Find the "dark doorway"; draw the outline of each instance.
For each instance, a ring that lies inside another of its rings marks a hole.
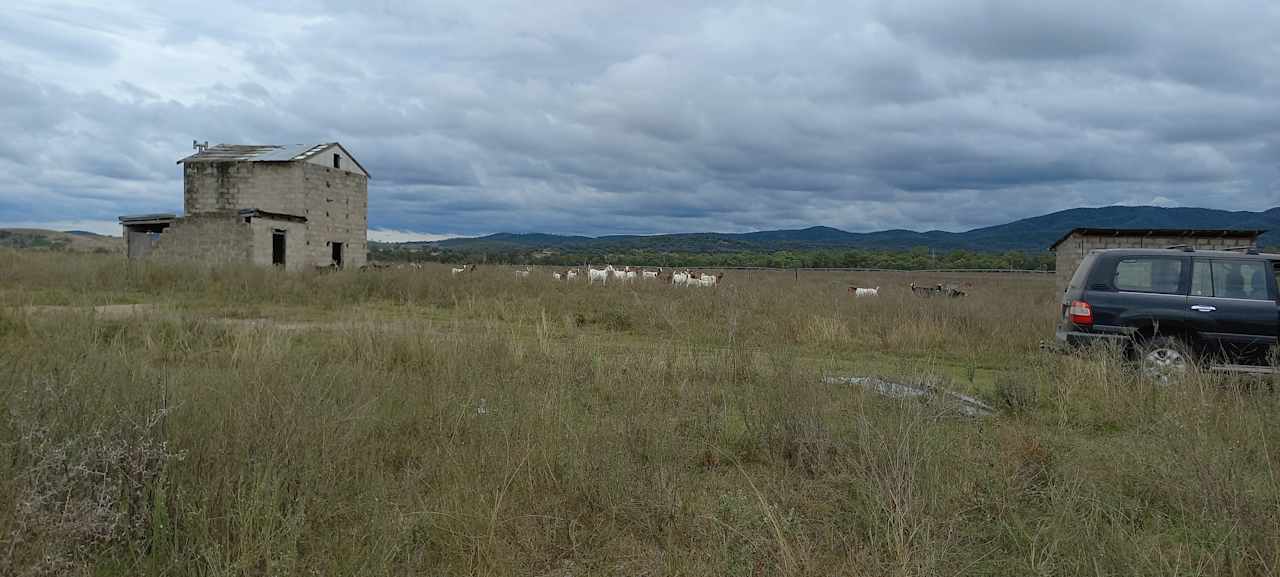
[[[332,260],[333,265],[339,268],[343,268],[343,243],[339,242],[331,242]]]
[[[273,230],[272,237],[272,264],[283,266],[286,262],[286,230]]]

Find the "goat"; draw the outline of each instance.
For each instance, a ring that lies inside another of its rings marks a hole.
[[[913,282],[909,286],[913,295],[921,297],[930,297],[934,295],[935,289],[930,287],[918,286]]]
[[[563,279],[563,274],[560,272],[553,272],[552,274],[554,279],[558,281]]]
[[[568,269],[565,274],[565,278],[568,280],[574,280],[578,275],[576,269]]]
[[[611,265],[607,265],[604,269],[596,269],[588,267],[588,285],[593,284],[597,279],[603,284],[607,284],[607,280],[612,273],[616,273],[616,271]]]
[[[917,296],[924,297],[943,296],[951,298],[957,298],[966,296],[966,293],[952,285],[945,286],[940,283],[933,287],[917,286],[914,282],[910,284],[911,292]]]
[[[462,267],[455,267],[451,268],[451,274],[455,275],[466,272],[473,272],[477,269],[475,263],[470,265],[465,265]]]
[[[651,279],[656,280],[658,277],[660,271],[655,271],[643,270],[642,273],[642,278],[645,280],[649,280]]]
[[[874,288],[866,288],[851,286],[847,290],[856,297],[871,297],[878,296],[880,287],[878,286]]]
[[[526,278],[530,275],[530,270],[526,269],[522,269],[524,270],[519,270],[513,271],[517,277]]]
[[[672,275],[672,286],[686,286],[691,279],[691,274],[687,271],[675,271]]]

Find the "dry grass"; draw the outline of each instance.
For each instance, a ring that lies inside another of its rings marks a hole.
[[[902,288],[915,275],[729,274],[717,290],[566,286],[496,270],[454,279],[443,269],[291,275],[259,270],[128,266],[116,259],[0,252],[0,409],[0,566],[15,574],[886,575],[1001,574],[1245,575],[1275,573],[1280,563],[1280,484],[1276,475],[1279,404],[1265,382],[1248,386],[1202,375],[1170,388],[1142,381],[1113,356],[1060,357],[1038,353],[1036,342],[1052,333],[1051,279],[975,276],[971,299],[915,300]],[[990,420],[955,418],[936,406],[882,398],[852,386],[823,384],[821,376],[832,372],[933,380],[980,395],[1003,411]],[[73,308],[133,302],[157,303],[143,315],[109,317]],[[880,299],[852,300],[843,290],[847,282],[885,287]],[[54,313],[30,305],[72,306]]]

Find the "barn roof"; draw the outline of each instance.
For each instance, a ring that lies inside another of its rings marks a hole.
[[[1131,229],[1078,227],[1067,232],[1050,246],[1050,250],[1055,250],[1062,243],[1075,234],[1088,236],[1131,237],[1150,237],[1154,236],[1200,238],[1224,238],[1255,239],[1265,233],[1265,229],[1180,229],[1158,228],[1137,228]]]
[[[337,142],[313,144],[267,145],[217,144],[178,160],[177,165],[189,162],[289,162],[305,160],[335,146],[339,148],[367,175],[369,174],[353,155]]]

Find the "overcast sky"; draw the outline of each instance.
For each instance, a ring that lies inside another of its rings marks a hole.
[[[191,142],[272,144],[340,141],[370,170],[370,236],[393,239],[529,231],[584,234],[737,231],[828,225],[854,231],[891,228],[964,230],[1077,206],[1156,203],[1257,211],[1280,204],[1280,2],[1073,1],[793,1],[764,3],[577,0],[292,2],[38,2],[20,0],[0,12],[0,223],[117,231],[116,215],[181,210],[181,172],[175,161],[191,152]]]

